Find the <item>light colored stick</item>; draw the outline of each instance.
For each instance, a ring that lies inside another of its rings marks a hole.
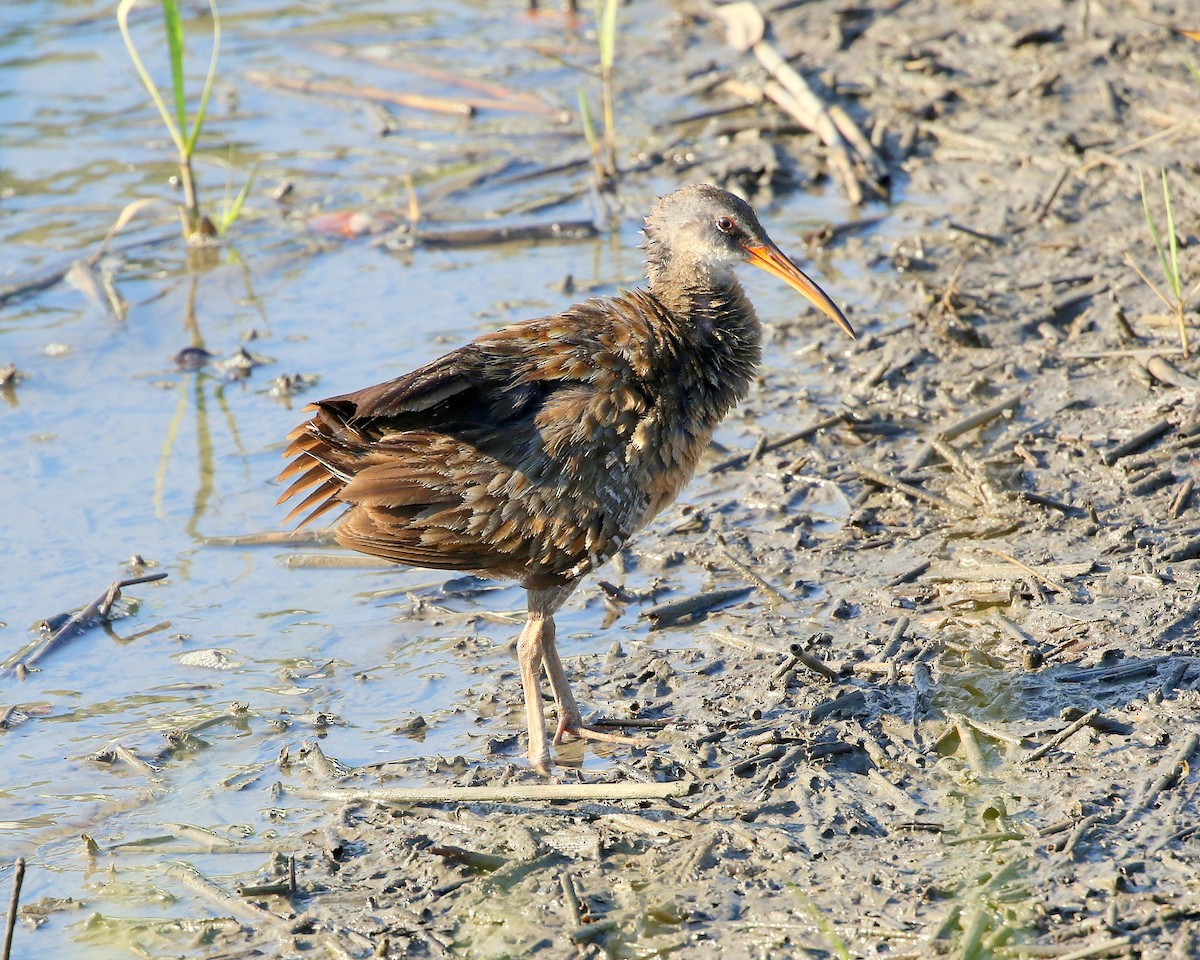
[[[763,87],[765,95],[773,101],[802,125],[816,133],[826,146],[829,165],[846,192],[848,200],[855,205],[861,205],[864,196],[862,189],[854,173],[853,165],[844,143],[828,115],[814,115],[805,103],[796,98],[792,91],[779,82],[767,82]],[[768,44],[761,42],[754,47],[755,53],[764,48],[770,50],[778,56]],[[833,138],[831,143],[827,136]]]
[[[1040,746],[1032,750],[1024,756],[1023,762],[1029,762],[1039,758],[1063,743],[1081,729],[1086,726],[1100,714],[1099,708],[1094,708],[1078,718],[1057,734],[1052,737]]]

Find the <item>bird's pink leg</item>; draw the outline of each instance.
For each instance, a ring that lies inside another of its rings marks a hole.
[[[548,618],[542,636],[542,657],[559,712],[559,719],[554,744],[561,744],[567,735],[577,738],[605,742],[641,745],[645,742],[635,738],[599,730],[584,724],[563,665],[556,649],[554,620]]]
[[[529,737],[529,761],[534,770],[542,776],[550,776],[551,755],[546,733],[541,693],[540,679],[544,656],[544,638],[547,622],[542,615],[531,610],[529,617],[517,642],[517,659],[521,677],[527,715],[527,725]],[[553,634],[552,620],[550,621],[551,638]]]

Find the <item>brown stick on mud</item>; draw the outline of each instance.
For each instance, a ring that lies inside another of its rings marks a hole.
[[[802,665],[817,674],[831,680],[838,679],[841,674],[807,651],[801,643],[795,642],[790,645],[788,653],[788,659],[776,669],[771,678],[772,684],[784,689],[788,686],[790,676],[798,665]]]
[[[1046,574],[1028,565],[1011,555],[996,548],[980,544],[977,549],[997,557],[1015,566],[1056,592],[1071,596],[1071,591],[1065,586]]]
[[[793,599],[755,572],[746,564],[733,555],[723,535],[718,533],[715,538],[721,553],[743,577],[776,599],[787,604],[794,603]]]
[[[1038,759],[1063,743],[1077,732],[1092,722],[1100,713],[1099,708],[1094,708],[1078,718],[1043,744],[1035,748],[1023,757],[1023,762],[1030,762]]]
[[[565,220],[546,223],[517,224],[492,227],[450,229],[434,232],[424,232],[414,235],[412,244],[427,248],[461,248],[494,245],[517,242],[573,240],[586,239],[597,235],[598,231],[594,223],[586,220]]]
[[[1170,421],[1164,419],[1124,441],[1103,454],[1102,459],[1107,466],[1111,466],[1121,459],[1141,449],[1168,432],[1173,426]]]
[[[953,440],[962,434],[985,424],[1006,412],[1016,407],[1022,398],[1023,393],[1017,393],[1006,397],[999,401],[973,414],[967,416],[941,429],[937,434],[938,438],[944,440]]]
[[[952,720],[958,735],[959,741],[971,770],[978,774],[986,773],[987,765],[981,750],[970,726],[965,717],[955,715]]]
[[[947,499],[897,479],[867,468],[855,465],[852,469],[864,480],[886,488],[894,489],[912,498],[946,510],[954,514],[958,514],[962,512],[960,507]]]
[[[1200,734],[1192,733],[1186,740],[1167,768],[1147,789],[1144,795],[1133,804],[1120,822],[1125,823],[1150,806],[1159,794],[1177,783],[1182,774],[1188,770],[1190,758],[1200,744]]]
[[[696,619],[721,606],[743,599],[754,591],[754,587],[737,587],[716,590],[657,605],[643,612],[640,617],[652,620],[652,629],[664,628],[682,620]]]
[[[23,857],[18,857],[14,864],[13,882],[6,922],[3,949],[0,953],[0,960],[10,960],[17,913],[26,865]]]
[[[1023,393],[1015,393],[985,408],[951,423],[934,434],[935,440],[950,441],[967,432],[988,423],[995,418],[1016,407],[1022,398]],[[931,444],[926,444],[919,451],[909,469],[918,469],[926,464],[932,449]]]
[[[7,669],[19,670],[30,667],[66,640],[85,631],[96,621],[104,619],[120,596],[121,589],[138,584],[162,580],[168,576],[167,571],[113,582],[109,589],[73,615],[25,657],[18,655],[1,665]]]
[[[820,431],[831,428],[843,422],[845,418],[843,414],[839,413],[828,416],[813,424],[777,439],[763,444],[760,449],[757,444],[753,451],[730,456],[709,468],[709,472],[716,473],[750,462],[756,453],[760,457],[764,454],[781,448],[811,437]]]
[[[564,868],[559,875],[560,883],[568,913],[571,920],[571,929],[577,929],[583,925],[583,920],[580,908],[580,902],[571,873],[568,869]]]

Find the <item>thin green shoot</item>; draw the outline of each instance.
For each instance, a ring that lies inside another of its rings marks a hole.
[[[120,0],[117,10],[118,25],[136,71],[157,109],[178,153],[188,226],[193,233],[198,229],[201,219],[191,167],[195,146],[203,126],[215,81],[221,36],[220,16],[215,0],[208,0],[212,21],[212,48],[207,75],[189,128],[184,70],[185,43],[178,0],[161,0],[170,68],[174,111],[170,110],[139,54],[129,29],[128,16],[137,0]]]
[[[1200,282],[1185,295],[1183,289],[1183,280],[1179,264],[1178,243],[1167,171],[1162,168],[1161,173],[1166,222],[1167,244],[1163,242],[1161,232],[1152,212],[1143,174],[1139,174],[1142,204],[1146,222],[1170,296],[1165,295],[1146,275],[1138,266],[1129,253],[1125,257],[1139,276],[1176,319],[1182,353],[1186,359],[1189,354],[1189,345],[1185,319],[1185,311],[1188,303],[1200,289]]]
[[[224,236],[237,219],[253,185],[257,169],[257,163],[251,170],[246,181],[231,203],[228,198],[229,182],[227,178],[225,203],[215,225],[218,235]],[[232,156],[232,146],[230,152]]]
[[[184,76],[184,39],[182,23],[177,3],[166,0],[162,0],[165,34],[167,42],[173,91],[176,110],[176,118],[180,130],[185,129],[187,125],[186,96],[183,80]]]
[[[794,884],[793,889],[801,902],[807,909],[818,929],[827,940],[834,954],[841,960],[851,960],[851,955],[845,942],[838,934],[829,921],[822,913],[814,901],[802,890]]]
[[[600,62],[601,96],[604,127],[604,148],[606,168],[609,177],[616,177],[617,171],[615,125],[615,114],[613,98],[613,68],[615,60],[617,0],[596,0],[596,13]]]
[[[598,179],[603,183],[606,177],[601,156],[601,145],[595,125],[586,91],[581,84],[578,91],[581,122],[585,138],[592,152],[593,162]]]
[[[1178,243],[1175,227],[1167,173],[1164,167],[1160,171],[1162,180],[1170,253],[1170,266],[1167,265],[1160,248],[1158,252],[1173,294],[1177,302],[1182,302],[1181,282],[1178,259]]]

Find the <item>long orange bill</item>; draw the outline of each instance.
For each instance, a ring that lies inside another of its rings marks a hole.
[[[802,272],[768,239],[762,246],[752,246],[748,245],[744,247],[750,263],[783,280],[799,292],[852,338],[857,339],[854,330],[839,308],[824,292],[821,288]]]

